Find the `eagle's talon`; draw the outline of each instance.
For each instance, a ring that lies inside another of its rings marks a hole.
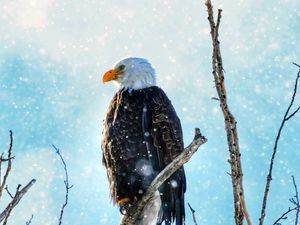
[[[132,204],[128,202],[129,203],[127,203],[124,205],[120,206],[120,213],[123,215],[125,215],[130,208],[131,208]]]

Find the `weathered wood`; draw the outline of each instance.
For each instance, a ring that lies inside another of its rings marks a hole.
[[[131,206],[121,220],[120,225],[134,225],[138,218],[140,218],[143,209],[147,203],[158,189],[163,183],[165,181],[177,170],[187,162],[189,161],[193,154],[197,151],[199,147],[207,141],[207,140],[201,133],[199,128],[196,127],[194,140],[192,142],[189,146],[185,148],[183,152],[172,161],[169,165],[165,167],[165,169],[160,172],[152,182],[145,194],[143,195],[142,199],[137,202]]]
[[[212,61],[212,72],[221,107],[223,113],[229,151],[229,155],[230,159],[229,161],[231,168],[231,175],[233,191],[234,200],[235,216],[235,221],[236,225],[242,225],[244,217],[246,218],[248,225],[252,225],[250,219],[246,209],[246,205],[244,197],[243,184],[243,177],[242,166],[240,156],[241,156],[239,148],[237,127],[236,125],[237,123],[233,115],[229,109],[227,102],[227,98],[225,85],[224,80],[223,66],[219,40],[218,39],[218,34],[221,18],[222,9],[218,10],[217,22],[214,21],[213,8],[210,0],[207,0],[205,4],[207,8],[208,14],[208,18],[211,30],[211,35],[213,48]]]

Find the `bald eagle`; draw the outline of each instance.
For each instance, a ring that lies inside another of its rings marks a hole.
[[[113,203],[119,205],[121,208],[129,205],[139,200],[157,174],[162,170],[177,156],[184,150],[182,131],[180,121],[170,101],[162,89],[156,86],[155,71],[149,62],[142,58],[129,57],[121,60],[114,65],[113,68],[105,73],[102,78],[102,82],[114,81],[118,86],[118,90],[111,101],[104,122],[102,140],[103,163],[107,169],[107,173],[110,186],[110,192]],[[155,195],[144,209],[142,218],[136,224],[143,225],[171,224],[175,221],[176,225],[183,225],[185,220],[184,196],[186,189],[186,180],[183,166],[173,174],[168,180],[164,182]]]

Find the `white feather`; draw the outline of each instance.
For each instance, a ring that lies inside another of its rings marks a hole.
[[[118,62],[114,65],[114,69],[117,69],[122,65],[126,66],[125,67],[122,74],[121,73],[115,81],[119,87],[120,89],[129,90],[137,90],[157,85],[156,84],[156,82],[155,71],[151,65],[146,59],[133,57],[130,57],[123,59]]]

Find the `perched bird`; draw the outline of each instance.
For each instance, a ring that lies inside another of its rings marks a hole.
[[[180,121],[170,101],[162,89],[156,86],[156,79],[155,72],[151,65],[146,59],[130,57],[121,60],[115,64],[113,68],[105,73],[102,78],[102,82],[114,81],[118,86],[118,90],[111,101],[104,121],[102,141],[103,163],[106,168],[110,186],[111,197],[114,204],[118,204],[121,208],[125,207],[139,200],[157,174],[162,170],[177,156],[183,151],[183,136]],[[185,220],[184,196],[186,189],[186,181],[184,169],[182,166],[166,181],[162,185],[159,190],[144,209],[143,215],[135,225],[145,225],[170,224],[183,225]]]

